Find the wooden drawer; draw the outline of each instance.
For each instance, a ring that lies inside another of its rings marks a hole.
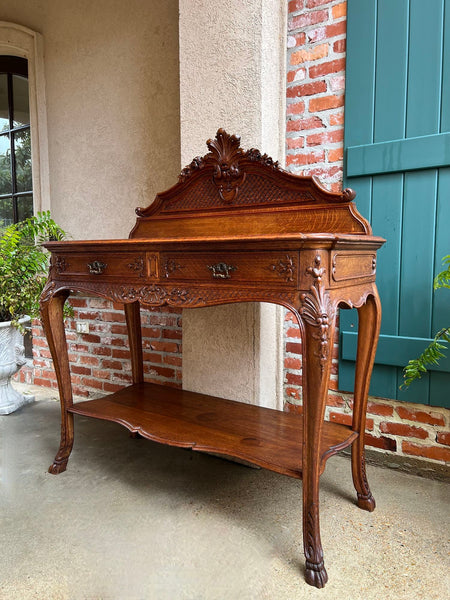
[[[332,280],[337,283],[346,282],[350,280],[374,277],[376,272],[376,252],[347,252],[343,251],[334,253],[332,257],[332,268],[331,270]]]
[[[104,253],[97,254],[91,253],[72,253],[70,254],[57,254],[53,260],[53,266],[57,277],[81,277],[91,276],[98,279],[121,278],[125,280],[139,280],[146,277],[148,270],[145,253],[110,253],[112,254]]]
[[[298,252],[291,252],[287,253],[279,252],[264,251],[242,253],[238,252],[196,253],[162,253],[160,264],[160,278],[172,281],[185,281],[229,283],[237,282],[256,283],[266,282],[279,285],[296,286],[298,278]]]

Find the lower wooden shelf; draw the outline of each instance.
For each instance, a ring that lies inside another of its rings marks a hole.
[[[148,439],[162,443],[207,452],[212,452],[243,459],[267,469],[297,478],[302,477],[302,453],[303,419],[301,415],[288,413],[155,384],[143,383],[130,386],[103,398],[77,403],[70,408],[69,412],[119,423]],[[324,468],[326,459],[352,443],[358,435],[347,426],[325,422],[320,449],[321,453],[321,472]]]

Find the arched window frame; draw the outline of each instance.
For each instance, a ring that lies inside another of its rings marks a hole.
[[[48,136],[45,91],[44,62],[43,39],[42,35],[28,28],[12,23],[0,21],[0,54],[4,55],[17,56],[27,59],[28,63],[28,75],[30,110],[30,120],[31,144],[33,191],[34,211],[50,210],[49,175],[48,146]]]

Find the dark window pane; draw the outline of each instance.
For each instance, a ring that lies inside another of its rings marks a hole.
[[[11,169],[10,142],[9,134],[4,134],[0,136],[0,194],[8,194],[12,192]]]
[[[17,197],[17,207],[18,221],[21,221],[33,215],[33,199],[32,195],[27,195],[25,196],[21,196]]]
[[[30,124],[29,107],[28,84],[28,80],[25,78],[18,75],[13,75],[12,79],[13,81],[13,107],[14,105],[13,124],[16,127]]]
[[[13,223],[13,206],[11,197],[4,198],[0,198],[0,234],[3,230],[3,229]]]
[[[9,129],[9,118],[8,99],[7,74],[0,74],[0,131],[4,131]]]
[[[31,157],[30,118],[27,71],[27,61],[21,57],[0,56],[0,230],[9,224],[29,218],[33,213],[32,170]]]
[[[32,191],[32,186],[31,153],[31,150],[30,129],[14,133],[14,147],[15,157],[16,179],[16,192]]]

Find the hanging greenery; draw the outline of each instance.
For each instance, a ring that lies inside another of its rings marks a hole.
[[[410,360],[403,371],[404,382],[400,388],[408,387],[414,380],[421,378],[423,374],[427,372],[427,366],[439,364],[439,360],[445,357],[444,351],[448,350],[447,343],[450,343],[450,327],[446,327],[438,331],[433,340],[417,359]],[[450,254],[443,258],[443,266],[447,267],[435,277],[434,284],[434,290],[441,288],[450,288]]]

